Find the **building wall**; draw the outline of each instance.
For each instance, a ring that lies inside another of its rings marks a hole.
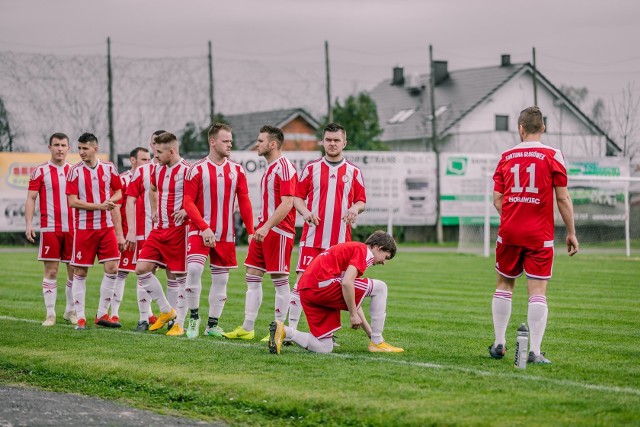
[[[285,125],[282,129],[285,135],[285,141],[283,146],[283,150],[290,151],[309,151],[318,150],[318,140],[315,129],[306,121],[300,117],[296,117],[295,119]]]

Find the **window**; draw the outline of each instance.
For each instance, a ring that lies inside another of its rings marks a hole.
[[[509,129],[508,124],[509,116],[505,115],[495,115],[495,130],[498,131],[508,131]]]
[[[412,109],[405,109],[400,111],[388,120],[389,125],[390,124],[395,124],[402,123],[405,121],[415,113],[415,108],[410,108]]]

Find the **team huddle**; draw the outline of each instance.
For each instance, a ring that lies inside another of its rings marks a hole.
[[[361,171],[342,156],[347,142],[345,128],[333,122],[325,127],[323,135],[324,156],[306,165],[299,175],[292,163],[281,154],[285,136],[280,128],[266,125],[261,128],[256,143],[257,154],[268,162],[261,183],[258,223],[255,227],[245,171],[240,164],[231,161],[232,128],[225,124],[215,124],[208,130],[209,155],[191,165],[180,156],[177,136],[159,129],[151,136],[150,151],[142,146],[131,151],[131,170],[119,175],[113,164],[99,160],[97,137],[86,132],[77,140],[81,162],[72,166],[65,162],[70,140],[65,134],[55,133],[49,138],[50,161],[37,167],[30,179],[26,208],[27,239],[36,241],[32,223],[36,201],[40,197],[41,229],[39,257],[46,267],[42,286],[47,314],[43,326],[55,325],[58,263],[67,263],[66,306],[63,318],[80,330],[88,328],[85,301],[87,272],[97,258],[104,269],[95,324],[104,327],[121,328],[119,310],[128,273],[136,273],[139,316],[137,331],[154,331],[168,325],[167,335],[195,338],[201,335],[249,340],[255,338],[255,324],[263,297],[262,283],[264,274],[270,275],[275,289],[274,321],[269,324],[269,334],[263,338],[272,353],[279,354],[283,344],[294,343],[313,352],[332,352],[334,345],[333,333],[340,328],[340,311],[349,311],[351,327],[363,329],[369,337],[369,352],[403,352],[383,339],[387,292],[385,282],[361,277],[370,265],[383,264],[395,255],[397,245],[390,235],[378,230],[363,243],[351,241],[351,225],[365,208],[366,196]],[[237,268],[234,221],[237,209],[249,236],[249,247],[245,263],[247,284],[244,323],[226,333],[219,324],[226,300],[230,269]],[[289,279],[291,254],[294,245],[296,210],[304,219],[296,281],[291,293]],[[207,322],[202,332],[199,309],[203,270],[209,257],[211,281]],[[157,268],[166,269],[167,282],[166,293],[155,274]],[[370,324],[360,306],[365,297],[371,297]],[[296,330],[303,309],[311,333]],[[151,302],[158,304],[157,317],[152,311]]]

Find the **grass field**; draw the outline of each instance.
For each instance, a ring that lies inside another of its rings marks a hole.
[[[285,347],[281,356],[270,355],[264,343],[228,341],[202,337],[194,340],[167,337],[160,333],[133,333],[137,318],[134,278],[129,278],[121,315],[124,326],[121,330],[90,329],[81,333],[62,323],[52,328],[43,328],[44,308],[40,287],[42,272],[34,253],[0,253],[0,382],[32,385],[52,390],[99,396],[146,409],[204,420],[222,420],[234,425],[486,425],[497,426],[536,425],[640,425],[640,259],[581,254],[571,259],[563,254],[557,257],[548,294],[549,321],[543,349],[554,364],[518,370],[512,366],[517,325],[526,320],[526,290],[522,280],[517,284],[509,333],[508,356],[499,361],[488,358],[487,347],[493,340],[490,305],[495,283],[492,259],[449,253],[402,252],[386,266],[371,267],[369,274],[390,284],[385,339],[406,349],[404,354],[368,354],[367,340],[362,331],[343,329],[337,333],[340,346],[330,355],[316,355],[295,347]],[[220,326],[229,330],[242,322],[244,299],[244,268],[231,274],[227,304]],[[265,281],[263,303],[255,335],[264,336],[273,311],[273,291],[269,280]],[[90,269],[87,291],[87,313],[93,315],[97,306],[101,267]],[[64,296],[61,280],[58,296],[58,317],[61,322]],[[200,311],[206,313],[206,286]]]

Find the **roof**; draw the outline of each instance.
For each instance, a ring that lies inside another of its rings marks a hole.
[[[301,108],[294,108],[292,109],[286,109],[258,112],[229,115],[225,116],[226,121],[230,124],[233,129],[233,138],[236,149],[243,150],[249,149],[255,142],[260,128],[267,124],[281,128],[299,116],[315,129],[318,129],[320,125],[308,112]]]
[[[524,73],[533,73],[533,67],[528,63],[448,71],[448,78],[435,87],[436,106],[440,107],[436,112],[438,135],[445,135],[454,126],[485,100],[515,77]],[[429,84],[429,74],[409,78],[403,86],[395,86],[391,84],[392,79],[385,79],[370,92],[377,105],[379,120],[384,130],[380,140],[385,141],[417,140],[432,135]],[[558,97],[564,100],[573,113],[597,134],[605,136],[607,140],[607,152],[619,152],[620,148],[587,116],[544,76],[537,70],[538,81]],[[399,123],[389,124],[389,119],[395,119]],[[404,110],[405,114],[397,115]],[[416,110],[412,115],[411,109]]]

